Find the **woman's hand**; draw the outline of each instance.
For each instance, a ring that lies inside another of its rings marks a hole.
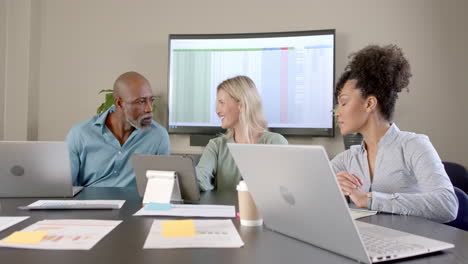
[[[361,187],[363,183],[362,182],[360,178],[354,174],[349,173],[346,171],[341,171],[336,174],[336,176],[341,189],[345,196],[346,195],[350,195],[360,187]]]
[[[359,189],[363,184],[362,180],[357,176],[346,171],[341,171],[336,174],[336,176],[339,184],[342,191],[345,195],[350,196],[351,200],[360,208],[367,208],[367,194]]]

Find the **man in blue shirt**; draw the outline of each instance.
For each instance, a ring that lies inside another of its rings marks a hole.
[[[150,85],[147,79],[138,73],[134,72],[128,72],[119,76],[113,86],[114,105],[106,111],[74,126],[67,135],[67,139],[70,155],[73,185],[99,187],[124,187],[136,185],[134,171],[131,164],[131,155],[136,153],[141,154],[169,155],[169,137],[166,129],[152,119],[152,114],[154,98]]]

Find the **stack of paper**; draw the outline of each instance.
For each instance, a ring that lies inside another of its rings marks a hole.
[[[30,217],[28,216],[24,217],[0,217],[0,231],[1,231],[8,228],[9,227],[14,225],[25,220],[26,219]]]
[[[123,221],[107,220],[75,220],[69,219],[67,220],[46,220],[40,221],[18,232],[14,233],[0,241],[0,246],[5,247],[36,249],[61,250],[89,250],[106,235]]]
[[[120,209],[126,201],[124,200],[39,200],[27,206],[19,207],[19,209],[26,210],[34,210],[57,209]]]
[[[134,214],[134,216],[168,216],[191,217],[212,217],[235,218],[235,206],[215,205],[202,205],[180,204],[169,204],[149,203],[149,204]]]
[[[238,233],[231,220],[174,220],[170,221],[158,220],[154,221],[144,245],[144,249],[151,249],[156,248],[160,249],[167,248],[238,248],[244,245]]]

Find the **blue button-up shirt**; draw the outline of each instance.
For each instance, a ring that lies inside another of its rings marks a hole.
[[[70,154],[71,168],[73,181],[73,185],[81,186],[104,187],[122,187],[135,186],[136,184],[134,171],[131,162],[131,155],[140,154],[169,155],[169,137],[165,128],[153,121],[149,130],[141,130],[135,129],[122,146],[118,140],[105,124],[106,119],[108,114],[115,111],[115,107],[113,105],[109,110],[88,120],[75,125],[70,131],[66,138]]]
[[[373,181],[371,183],[367,152],[364,145],[353,146],[348,150],[337,155],[331,162],[335,172],[344,171],[357,175],[364,182],[360,189],[364,192],[372,191],[372,200],[371,209],[385,212],[408,215],[421,216],[439,222],[447,222],[456,218],[458,207],[458,202],[452,184],[436,151],[427,136],[408,132],[401,131],[393,123],[378,143],[378,152],[376,157]]]

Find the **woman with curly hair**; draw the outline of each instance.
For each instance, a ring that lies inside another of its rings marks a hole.
[[[395,123],[391,122],[399,92],[408,86],[411,75],[410,66],[401,49],[394,45],[381,46],[371,45],[350,56],[351,60],[336,84],[336,94],[338,105],[335,113],[342,135],[359,132],[363,135],[363,143],[337,155],[331,162],[341,189],[358,207],[385,212],[424,217],[431,220],[444,223],[455,219],[457,215],[458,203],[452,184],[436,151],[427,136],[399,130]]]

